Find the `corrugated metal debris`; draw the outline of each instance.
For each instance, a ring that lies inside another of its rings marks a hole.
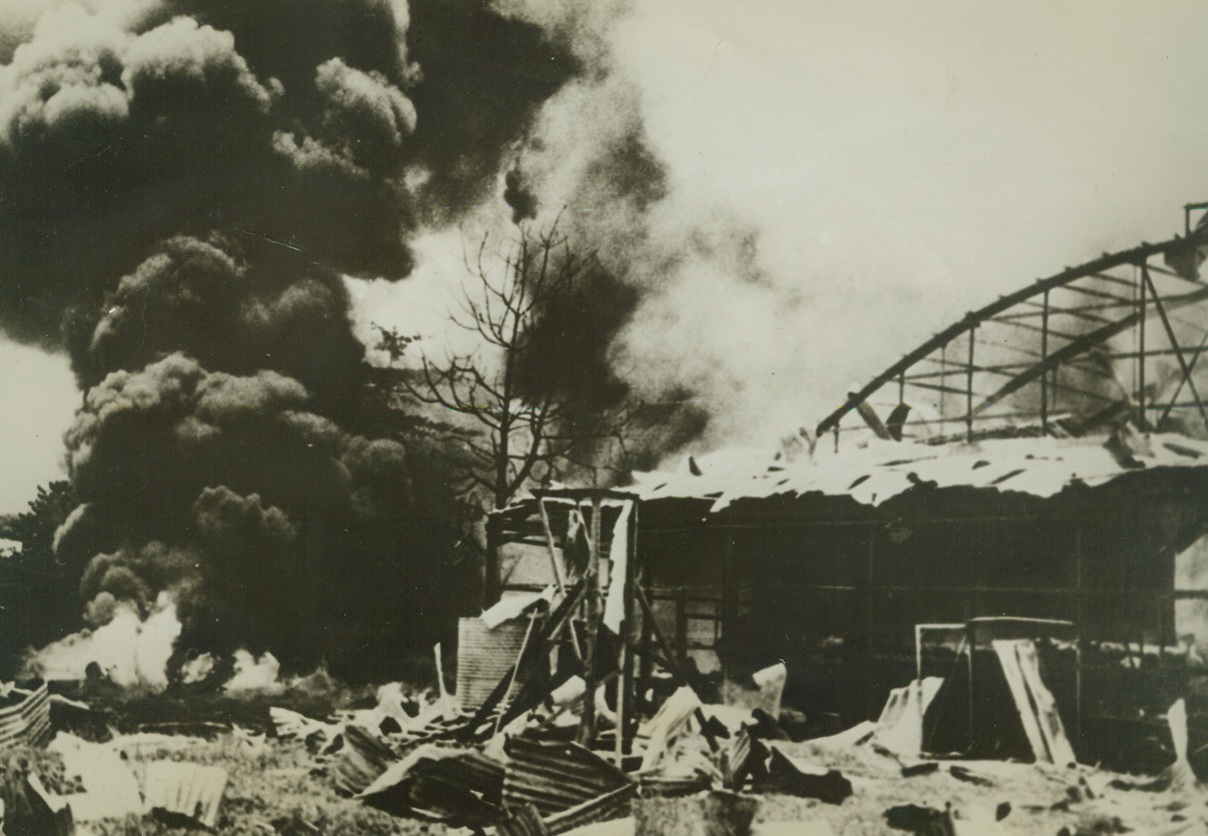
[[[396,815],[409,815],[428,820],[445,822],[454,826],[483,827],[499,820],[504,778],[504,765],[478,751],[427,744],[415,749],[400,761],[392,764],[357,796],[373,806]]]
[[[549,815],[544,822],[548,832],[553,836],[580,828],[593,823],[618,819],[626,816],[637,793],[637,785],[630,783],[568,809]]]
[[[30,690],[10,688],[4,699],[6,703],[0,710],[0,748],[16,745],[42,746],[49,740],[52,733],[50,717],[50,699],[46,683],[42,682]]]
[[[219,809],[228,780],[228,772],[221,767],[171,761],[157,761],[148,765],[144,785],[144,793],[147,808],[153,811],[159,810],[197,822],[211,829],[216,827]]]
[[[530,805],[521,805],[507,810],[505,816],[497,824],[495,828],[495,836],[549,836],[550,832],[536,810]]]
[[[621,788],[633,785],[633,779],[620,769],[582,746],[572,743],[547,743],[522,737],[515,737],[507,742],[505,749],[509,759],[503,790],[504,803],[508,805],[531,804],[544,818],[598,798]]]
[[[530,626],[527,619],[512,620],[491,628],[480,618],[461,618],[458,627],[458,665],[456,685],[456,696],[462,708],[476,708],[486,702],[502,678],[510,673],[530,633]],[[505,703],[515,695],[517,683],[511,682],[504,698]]]
[[[348,725],[343,732],[343,746],[339,751],[334,765],[333,778],[337,790],[348,795],[357,795],[369,786],[393,764],[397,758],[395,751],[377,737],[356,725]]]
[[[277,736],[284,740],[296,738],[305,742],[308,748],[314,751],[323,750],[343,732],[343,728],[340,724],[323,722],[309,718],[295,711],[278,707],[271,707],[269,711],[274,730]]]

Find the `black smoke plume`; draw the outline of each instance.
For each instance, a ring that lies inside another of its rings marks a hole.
[[[574,57],[533,23],[501,16],[482,3],[368,0],[264,0],[179,0],[136,5],[98,1],[87,7],[53,4],[0,66],[0,329],[11,338],[68,353],[85,398],[67,440],[69,473],[80,504],[57,534],[56,554],[80,573],[85,616],[94,627],[132,610],[147,619],[171,601],[182,624],[182,650],[270,650],[295,667],[326,657],[334,665],[389,665],[402,649],[431,639],[446,576],[435,570],[452,556],[459,520],[430,451],[406,445],[367,388],[364,348],[354,337],[345,276],[404,279],[413,267],[408,241],[420,225],[453,223],[480,200],[495,200],[500,163],[548,98],[581,69]]]

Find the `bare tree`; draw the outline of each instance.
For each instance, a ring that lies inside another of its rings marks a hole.
[[[490,252],[485,236],[473,258],[467,258],[467,267],[476,279],[460,298],[460,310],[450,316],[456,326],[476,334],[482,348],[467,354],[446,353],[438,360],[423,352],[418,369],[400,378],[404,391],[422,403],[443,408],[464,417],[478,431],[459,435],[469,463],[459,470],[467,491],[486,492],[494,508],[504,508],[525,485],[548,483],[584,440],[580,434],[563,432],[564,409],[557,393],[524,383],[521,368],[533,329],[548,311],[565,309],[568,296],[598,263],[595,253],[578,253],[555,226],[537,234],[520,225],[517,239],[503,255]],[[387,351],[396,363],[415,339],[381,327],[380,349]]]

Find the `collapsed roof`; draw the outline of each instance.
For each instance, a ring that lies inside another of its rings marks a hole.
[[[919,443],[871,442],[865,446],[792,462],[724,459],[715,466],[705,457],[693,468],[699,473],[643,474],[632,491],[645,501],[676,498],[713,500],[708,513],[719,513],[737,499],[756,499],[780,496],[803,497],[810,494],[850,497],[859,503],[874,507],[917,486],[940,488],[964,487],[1022,493],[1047,499],[1072,485],[1102,486],[1126,474],[1172,468],[1202,467],[1208,464],[1208,443],[1168,432],[1142,437],[1122,431],[1106,439],[1013,438],[936,446]]]
[[[887,440],[917,439],[933,442],[1012,434],[1069,435],[1109,431],[1130,420],[1141,430],[1173,431],[1208,439],[1208,413],[1201,392],[1208,392],[1208,375],[1196,363],[1208,344],[1208,286],[1200,281],[1199,270],[1208,241],[1208,227],[1203,220],[1192,230],[1189,213],[1208,204],[1187,205],[1186,235],[1102,256],[1040,280],[969,314],[930,338],[853,393],[817,425],[815,434],[875,436]]]

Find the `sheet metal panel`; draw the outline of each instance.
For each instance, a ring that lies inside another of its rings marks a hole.
[[[629,815],[631,803],[637,792],[637,785],[632,783],[620,787],[608,793],[564,811],[550,815],[544,822],[549,834],[556,836],[593,823],[602,822],[623,818]]]
[[[632,779],[614,765],[580,745],[572,743],[545,743],[519,737],[508,740],[506,751],[510,759],[504,781],[503,796],[506,805],[531,804],[544,818],[594,800],[621,788],[633,785]]]
[[[147,808],[152,809],[161,809],[197,820],[211,829],[216,826],[219,809],[228,779],[228,772],[220,767],[170,761],[156,761],[147,766],[144,791]]]
[[[17,703],[0,709],[0,747],[20,745],[42,746],[49,741],[51,735],[49,694],[45,683],[41,683],[38,687],[29,692]]]
[[[482,705],[517,660],[529,626],[527,617],[502,624],[492,630],[478,617],[460,618],[458,633],[458,665],[456,685],[456,696],[462,709],[476,708]],[[504,698],[509,702],[516,689],[515,683]]]

